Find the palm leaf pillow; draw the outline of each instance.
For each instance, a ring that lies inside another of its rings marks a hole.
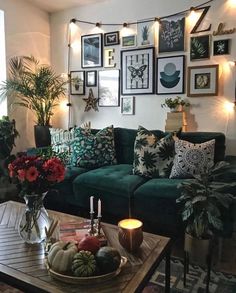
[[[175,153],[174,150],[174,139],[172,134],[168,134],[168,135],[160,139],[151,132],[141,126],[139,126],[134,146],[134,151],[133,174],[134,174],[150,178],[169,177],[173,163]]]

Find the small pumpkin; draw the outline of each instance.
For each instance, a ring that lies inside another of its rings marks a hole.
[[[49,265],[51,269],[57,272],[65,272],[70,270],[71,268],[72,261],[74,256],[77,252],[77,246],[72,242],[68,242],[60,241],[53,244],[50,249],[47,256]]]
[[[121,256],[120,254],[115,248],[107,246],[103,246],[105,247],[101,247],[96,254],[96,257],[95,257],[98,267],[99,271],[103,274],[109,273],[114,271],[117,270],[120,265],[121,261]]]
[[[96,263],[94,255],[89,251],[87,251],[81,250],[81,251],[75,254],[73,260],[71,269],[74,275],[78,277],[88,277],[94,275],[94,274],[96,271]]]

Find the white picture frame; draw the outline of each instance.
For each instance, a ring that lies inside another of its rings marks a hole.
[[[136,35],[126,35],[128,36],[123,36],[121,39],[121,45],[123,48],[127,48],[136,47]]]
[[[141,20],[137,22],[137,45],[138,47],[147,46],[155,46],[155,22],[153,21],[149,21]]]
[[[126,115],[134,115],[134,105],[135,97],[133,96],[126,96],[121,98],[121,114]]]

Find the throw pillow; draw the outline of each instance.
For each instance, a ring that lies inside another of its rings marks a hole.
[[[134,146],[134,151],[133,174],[134,174],[150,178],[161,177],[169,177],[170,172],[173,164],[174,154],[174,141],[173,136],[171,133],[164,137],[160,139],[151,132],[141,126],[139,126]]]
[[[214,165],[214,159],[215,139],[199,144],[195,144],[182,140],[175,140],[175,150],[176,154],[174,159],[174,163],[171,171],[170,178],[192,178],[193,175],[201,173],[208,165]]]
[[[105,165],[109,165],[116,164],[116,160],[114,144],[114,135],[113,126],[111,126],[101,130],[95,134],[92,134],[90,129],[86,129],[78,128],[75,129],[75,137],[74,141],[72,145],[72,158],[71,162],[73,166],[77,166],[87,168],[93,168],[100,167]]]

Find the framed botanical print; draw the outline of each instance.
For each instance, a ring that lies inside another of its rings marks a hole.
[[[134,115],[134,98],[136,97],[132,96],[130,97],[126,96],[121,98],[121,113],[124,115]]]
[[[223,40],[218,40],[214,41],[213,50],[213,54],[216,55],[225,55],[230,53],[229,51],[230,43],[230,39],[225,39]]]
[[[135,47],[136,45],[136,35],[130,35],[126,36],[123,36],[121,40],[121,46],[124,47]]]
[[[155,46],[155,26],[154,21],[148,21],[142,20],[145,22],[139,21],[137,23],[137,46]]]
[[[190,42],[190,59],[191,61],[205,59],[209,59],[210,57],[210,35],[202,35],[204,36],[191,37]]]
[[[81,67],[83,68],[98,67],[102,67],[103,65],[102,61],[103,45],[103,41],[102,34],[90,34],[92,35],[87,35],[81,36]]]
[[[185,41],[184,43],[185,29],[185,16],[183,15],[174,15],[176,16],[172,16],[162,19],[161,18],[161,23],[159,29],[159,53],[170,52],[180,51],[184,51],[184,47]]]
[[[85,71],[81,70],[82,71],[71,71],[70,74],[70,94],[73,95],[84,95],[85,93]]]
[[[119,35],[119,31],[116,31],[114,32],[105,33],[104,36],[104,46],[109,46],[118,45],[120,42]]]
[[[98,104],[100,107],[103,106],[119,106],[119,97],[120,93],[119,88],[120,80],[119,75],[120,77],[120,71],[118,70],[102,70],[98,72],[98,96],[99,100]]]
[[[86,71],[86,86],[89,87],[93,87],[97,86],[97,72],[96,70],[94,71]]]
[[[154,47],[150,47],[148,48],[142,48],[133,50],[129,50],[121,51],[121,91],[122,95],[129,95],[150,94],[154,94],[154,56],[155,54]]]
[[[217,96],[218,94],[218,79],[219,65],[207,65],[205,66],[200,66],[188,67],[188,82],[187,95],[190,97],[213,96]]]
[[[185,89],[185,56],[183,55],[178,55],[180,56],[163,57],[157,58],[157,68],[156,72],[157,86],[156,93],[159,94],[180,94],[184,93]]]

